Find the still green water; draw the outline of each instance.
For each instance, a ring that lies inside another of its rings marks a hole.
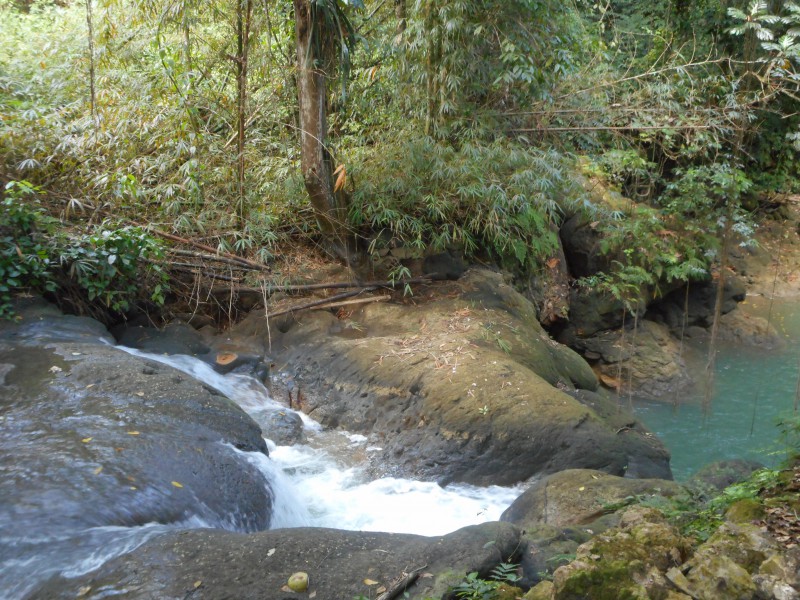
[[[786,455],[786,445],[779,422],[797,416],[793,410],[800,369],[800,301],[774,301],[770,320],[785,339],[785,344],[774,350],[719,343],[712,405],[709,413],[705,416],[702,409],[703,385],[700,381],[693,390],[679,398],[679,404],[644,402],[635,403],[636,414],[666,445],[672,453],[672,468],[675,479],[684,480],[705,464],[716,461],[737,458],[754,459],[768,466],[777,465]],[[766,318],[769,310],[767,302],[748,299],[749,306],[743,308]],[[701,348],[696,354],[695,361],[705,365],[705,350]],[[702,373],[702,367],[694,370]]]

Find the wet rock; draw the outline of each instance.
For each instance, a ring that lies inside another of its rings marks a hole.
[[[718,340],[740,345],[755,346],[770,350],[778,348],[784,345],[785,341],[779,333],[774,325],[768,322],[765,318],[754,316],[742,310],[735,310],[721,316]]]
[[[624,331],[606,331],[591,337],[575,341],[575,347],[586,356],[595,358],[595,368],[600,374],[601,381],[624,394],[631,393],[638,398],[674,400],[677,395],[691,387],[692,381],[683,358],[680,343],[672,337],[665,326],[646,320],[641,320],[636,331],[631,329]]]
[[[169,355],[182,354],[193,356],[208,354],[212,350],[204,336],[192,327],[182,323],[172,323],[160,329],[148,325],[130,325],[115,329],[114,332],[119,344],[154,354],[165,354]]]
[[[309,574],[308,595],[313,594],[317,600],[338,600],[374,594],[376,587],[363,583],[366,578],[385,588],[405,572],[421,569],[420,575],[407,591],[411,599],[453,597],[447,590],[462,581],[467,573],[476,572],[484,578],[500,563],[514,559],[520,543],[519,531],[507,523],[487,523],[479,526],[467,527],[442,537],[305,528],[275,530],[246,535],[220,531],[198,530],[168,534],[154,539],[131,553],[104,564],[96,573],[69,580],[56,578],[30,597],[36,599],[75,598],[79,590],[89,590],[82,596],[88,598],[118,597],[167,600],[185,598],[195,592],[203,598],[235,598],[239,600],[298,597],[280,592],[291,574],[301,569]]]
[[[153,354],[182,355],[192,356],[204,361],[221,374],[238,373],[254,377],[263,383],[268,381],[270,374],[269,359],[252,347],[243,347],[228,340],[206,336],[189,325],[181,323],[172,323],[161,329],[140,325],[128,325],[114,330],[119,344]]]
[[[276,362],[292,372],[293,393],[304,411],[325,425],[367,435],[383,450],[372,454],[375,473],[410,476],[447,483],[510,484],[540,473],[549,473],[573,467],[592,468],[621,475],[634,463],[641,465],[640,476],[670,477],[667,453],[655,438],[622,434],[596,411],[564,393],[576,389],[596,390],[598,381],[589,367],[575,352],[553,341],[540,327],[533,304],[506,284],[500,274],[474,269],[434,299],[416,298],[414,307],[378,302],[355,310],[347,319],[357,322],[364,335],[353,340],[334,333],[341,325],[336,315],[321,311],[300,315],[281,332],[274,324],[271,333]],[[250,321],[230,332],[232,338],[242,340],[244,333],[260,344],[266,337],[265,327]]]
[[[236,450],[266,454],[266,445],[257,426],[238,406],[214,390],[169,367],[131,355],[110,346],[108,333],[94,321],[38,310],[22,311],[19,323],[0,322],[0,363],[13,367],[7,370],[0,392],[3,435],[0,439],[0,527],[4,531],[0,549],[0,587],[14,597],[37,577],[59,568],[61,557],[77,551],[92,555],[91,536],[102,536],[107,526],[131,527],[154,523],[170,524],[188,522],[251,532],[269,527],[272,495],[264,475]]]
[[[296,412],[280,410],[268,410],[260,413],[256,413],[252,416],[262,428],[264,437],[272,441],[277,445],[288,446],[305,442],[304,426],[301,418]]]

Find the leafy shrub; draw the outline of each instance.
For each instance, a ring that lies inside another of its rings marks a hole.
[[[463,582],[451,589],[457,597],[463,600],[492,600],[498,597],[501,588],[506,584],[515,584],[520,578],[517,572],[517,565],[509,563],[502,563],[492,570],[489,580],[481,579],[476,571],[468,574]]]
[[[11,296],[14,291],[31,287],[53,292],[56,287],[54,280],[50,256],[51,250],[45,236],[52,227],[52,222],[46,216],[35,197],[38,190],[27,181],[12,182],[5,185],[5,196],[0,204],[0,317],[8,317],[11,313]]]
[[[149,298],[158,304],[163,304],[167,280],[167,275],[157,261],[163,258],[163,252],[159,242],[139,227],[125,227],[117,229],[102,229],[91,234],[68,239],[67,243],[60,251],[60,262],[69,275],[69,280],[86,293],[89,302],[99,301],[105,307],[117,312],[124,312],[130,309],[147,279],[142,280],[143,274],[154,282]]]
[[[94,305],[116,312],[126,312],[140,298],[142,290],[147,290],[151,301],[162,304],[167,290],[167,274],[157,262],[164,257],[160,242],[138,227],[111,228],[107,223],[89,234],[73,235],[55,232],[58,221],[47,215],[37,199],[38,188],[25,181],[12,181],[6,185],[4,197],[0,206],[0,317],[12,316],[12,294],[23,289],[41,293],[55,293],[59,301],[70,300],[79,310]]]
[[[550,225],[560,220],[562,206],[578,194],[567,174],[567,160],[555,151],[546,152],[528,148],[506,141],[456,146],[425,137],[399,144],[367,159],[356,169],[353,177],[360,182],[354,194],[350,218],[355,227],[388,234],[374,239],[372,251],[380,244],[404,245],[421,253],[427,248],[437,251],[460,246],[468,255],[487,250],[510,266],[531,267],[550,255],[557,245],[557,237]]]

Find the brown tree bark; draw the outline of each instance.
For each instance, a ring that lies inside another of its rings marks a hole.
[[[395,14],[397,21],[396,32],[399,38],[401,37],[405,31],[407,26],[407,11],[406,0],[395,0]]]
[[[237,9],[237,54],[236,59],[237,81],[237,194],[238,198],[236,210],[241,229],[244,230],[248,209],[246,201],[245,184],[246,172],[245,153],[246,135],[247,101],[248,54],[250,39],[250,33],[252,10],[252,0],[240,0]]]
[[[305,186],[310,198],[321,231],[331,251],[348,261],[354,245],[346,229],[347,207],[347,197],[343,190],[334,193],[333,168],[330,154],[326,147],[327,133],[327,85],[326,78],[330,75],[323,70],[333,64],[332,56],[320,56],[312,38],[314,27],[321,43],[317,46],[324,47],[327,36],[335,35],[326,31],[324,22],[313,23],[309,0],[294,0],[297,55],[297,80],[301,145],[301,168]]]

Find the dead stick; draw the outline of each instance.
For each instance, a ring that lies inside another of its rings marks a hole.
[[[237,278],[235,278],[211,272],[199,270],[196,266],[192,265],[182,266],[174,264],[170,267],[177,271],[189,273],[197,275],[201,275],[211,279],[222,280],[235,283],[239,281]]]
[[[377,597],[376,600],[392,600],[405,590],[416,581],[419,576],[421,571],[426,568],[427,564],[410,572],[404,574],[396,581],[389,586],[385,592]]]
[[[231,265],[239,269],[260,270],[244,264],[238,259],[232,259],[222,256],[218,256],[174,248],[170,248],[170,253],[182,256],[194,257],[202,260],[206,260],[220,262]]]
[[[163,238],[193,246],[202,250],[234,260],[262,271],[271,271],[270,267],[249,260],[244,258],[235,256],[228,253],[222,252],[212,247],[153,228],[149,230],[156,235]],[[133,225],[147,229],[147,226],[131,221]]]
[[[373,296],[365,298],[360,298],[329,303],[327,304],[311,307],[310,310],[318,310],[331,308],[349,305],[365,303],[387,301],[391,299],[392,296],[386,295],[384,296]]]
[[[298,311],[303,310],[330,303],[338,300],[352,297],[360,294],[366,291],[372,291],[376,288],[365,288],[365,289],[356,290],[335,295],[328,298],[317,300],[292,307],[276,312],[270,314],[269,317],[270,318]]]
[[[325,289],[333,289],[356,288],[370,289],[378,287],[387,287],[394,288],[400,286],[409,285],[426,284],[432,282],[431,276],[410,279],[391,281],[353,282],[339,282],[312,284],[290,284],[284,285],[266,286],[266,293],[278,292],[301,291],[307,291]],[[246,287],[240,287],[237,291],[246,292],[263,292],[264,288]],[[228,293],[228,288],[220,289],[214,288],[213,293],[221,292]]]

